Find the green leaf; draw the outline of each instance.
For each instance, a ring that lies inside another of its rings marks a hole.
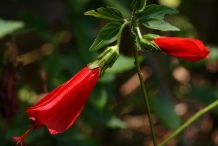
[[[166,97],[156,96],[157,97],[149,98],[149,100],[151,109],[156,115],[159,119],[167,128],[171,130],[176,130],[180,125],[181,127],[182,122],[180,117],[176,113],[174,110],[174,106],[172,102],[167,98]]]
[[[6,21],[2,19],[0,19],[0,38],[1,38],[9,34],[11,34],[15,31],[24,27],[24,23],[20,21]]]
[[[131,4],[132,8],[137,12],[135,13],[140,13],[141,12],[145,9],[147,0],[133,0]]]
[[[145,19],[142,23],[141,21],[142,25],[144,25],[146,27],[153,29],[164,31],[179,31],[180,29],[176,27],[171,25],[165,21],[161,19],[151,18],[147,18],[149,19]]]
[[[114,7],[118,9],[119,9],[120,12],[122,12],[122,14],[124,17],[125,18],[130,16],[131,14],[131,13],[128,7],[129,6],[129,2],[127,1],[125,1],[121,0],[123,1],[117,0],[103,0],[103,1],[107,6]]]
[[[103,123],[109,127],[112,128],[126,128],[127,125],[121,120],[116,117],[109,111],[105,109],[98,110],[94,108],[88,104],[87,104],[83,110],[84,113],[91,117],[91,120],[89,117],[89,122],[93,122],[93,124],[99,124],[96,122]]]
[[[150,5],[146,6],[145,10],[141,13],[139,15],[138,19],[142,20],[143,21],[148,18],[150,18],[163,19],[165,14],[176,14],[180,11],[177,11],[176,9],[162,5],[157,5],[153,4],[155,5]]]
[[[110,119],[110,120],[107,121],[106,125],[111,128],[122,128],[120,129],[125,128],[127,127],[126,123],[125,123],[116,117],[114,116],[113,115]]]
[[[112,67],[106,70],[106,72],[115,73],[120,73],[133,68],[135,66],[134,63],[135,59],[132,57],[126,57],[123,55],[121,53],[119,57]],[[140,63],[143,59],[144,61],[144,56],[140,56],[139,59]]]
[[[108,72],[107,73],[107,69],[104,74],[98,81],[98,82],[103,83],[111,83],[115,78],[115,74]]]
[[[118,22],[114,22],[116,21],[112,22],[103,27],[100,31],[97,37],[94,42],[89,49],[90,51],[94,51],[99,49],[115,41],[115,39],[116,41],[118,36],[119,30],[121,27],[122,23]]]
[[[163,31],[179,31],[180,29],[176,27],[171,25],[162,19],[164,19],[164,14],[177,14],[178,12],[178,11],[170,7],[169,7],[162,5],[148,5],[143,12],[139,14],[138,21],[143,25],[146,27],[153,29],[155,29]]]
[[[112,7],[108,7],[104,8],[105,7],[101,7],[97,9],[97,13],[95,10],[91,10],[84,13],[86,15],[94,16],[94,17],[106,19],[111,20],[119,21],[123,21],[123,17],[119,10]]]
[[[207,61],[218,61],[218,46],[211,45],[207,45],[210,51],[211,51],[209,55],[210,57],[205,60]]]
[[[207,87],[193,87],[190,91],[184,94],[184,97],[194,100],[201,103],[201,104],[208,105],[214,102],[218,99],[218,91],[215,89]],[[215,112],[218,113],[218,107],[215,107],[215,108],[211,110]]]
[[[207,105],[212,103],[213,102],[218,99],[215,93],[216,90],[206,87],[195,87],[191,89],[190,92],[186,93],[185,96],[187,97],[191,97],[189,98],[194,99],[200,101],[202,103]],[[208,98],[209,97],[211,98]]]
[[[108,102],[108,97],[107,92],[105,88],[101,86],[96,86],[91,95],[89,98],[89,103],[97,110],[102,110],[108,105],[106,105]]]

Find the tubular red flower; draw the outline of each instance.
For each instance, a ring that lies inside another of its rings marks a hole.
[[[192,39],[188,38],[170,37],[159,37],[154,39],[154,42],[158,45],[161,50],[161,51],[165,52],[170,55],[176,57],[186,60],[190,61],[191,62],[195,62],[205,58],[206,58],[210,57],[208,55],[210,51],[210,49],[209,51],[200,40]]]
[[[33,123],[29,129],[20,137],[12,137],[13,141],[17,142],[16,145],[24,146],[25,144],[24,139],[29,131],[33,129],[40,129],[44,125],[46,126],[51,134],[55,134],[63,132],[69,128],[75,121],[80,114],[86,102],[99,78],[100,71],[99,67],[89,70],[87,66],[78,73],[65,83],[61,85],[48,94],[35,105],[35,106],[28,108],[26,112],[28,113],[30,119],[33,120]]]
[[[95,68],[95,69],[90,70],[86,67],[83,69],[68,81],[55,89],[41,100],[34,106],[29,108],[26,112],[28,113],[30,119],[37,123],[40,127],[40,125],[45,125],[48,129],[51,134],[55,134],[63,132],[69,128],[75,121],[76,119],[80,114],[84,106],[94,87],[99,77],[99,68]]]

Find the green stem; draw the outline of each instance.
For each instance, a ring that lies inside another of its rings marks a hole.
[[[148,98],[146,91],[145,85],[144,83],[143,76],[141,72],[140,65],[138,57],[138,52],[135,45],[134,41],[134,37],[132,38],[134,47],[133,49],[134,49],[135,64],[139,78],[142,90],[145,103],[148,114],[148,117],[151,130],[153,141],[154,146],[157,146],[156,137],[153,123],[152,116],[149,103]]]
[[[122,35],[123,29],[127,24],[130,24],[130,22],[126,20],[125,21],[122,25],[118,33],[118,36],[116,46],[120,46],[121,39]]]
[[[141,32],[138,26],[136,28],[138,36],[141,40],[142,37]]]
[[[152,135],[153,143],[154,146],[157,146],[156,136],[154,127],[153,123],[152,116],[151,112],[148,98],[144,82],[142,73],[141,72],[139,60],[138,56],[138,52],[134,36],[132,33],[133,53],[134,51],[135,64],[137,71],[140,82],[141,87],[143,94],[145,105],[148,113],[148,117],[151,131]],[[135,20],[135,11],[132,12],[131,25],[131,31],[134,32],[134,27],[136,28],[138,36],[142,38],[140,30],[136,21]]]
[[[210,110],[218,105],[218,100],[216,100],[216,101],[212,103],[203,109],[198,112],[187,121],[180,127],[175,131],[166,139],[158,146],[163,146],[165,145],[172,139],[180,133],[186,128],[190,125],[201,116]]]

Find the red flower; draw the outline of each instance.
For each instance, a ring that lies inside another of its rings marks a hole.
[[[202,59],[210,57],[208,55],[210,51],[210,49],[209,51],[200,40],[186,38],[172,37],[159,37],[154,39],[154,42],[158,45],[161,50],[161,51],[165,52],[170,55],[173,56],[192,62],[198,61]]]
[[[87,66],[65,83],[61,85],[48,94],[35,105],[35,106],[28,108],[26,112],[28,113],[30,119],[34,121],[30,129],[39,129],[42,125],[46,126],[51,134],[55,134],[63,132],[69,128],[75,121],[80,114],[84,106],[94,87],[99,77],[99,67],[89,70]],[[18,141],[17,144],[24,144],[24,139],[27,133],[27,131],[23,136],[19,137],[12,137],[12,141]]]

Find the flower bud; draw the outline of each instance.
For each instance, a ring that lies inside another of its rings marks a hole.
[[[205,58],[209,58],[208,53],[209,55],[210,50],[208,50],[208,48],[204,46],[204,44],[199,40],[187,38],[171,37],[157,37],[159,38],[154,38],[154,42],[158,45],[161,50],[162,51],[172,56],[177,57],[182,59],[187,60],[191,62],[195,62]]]

